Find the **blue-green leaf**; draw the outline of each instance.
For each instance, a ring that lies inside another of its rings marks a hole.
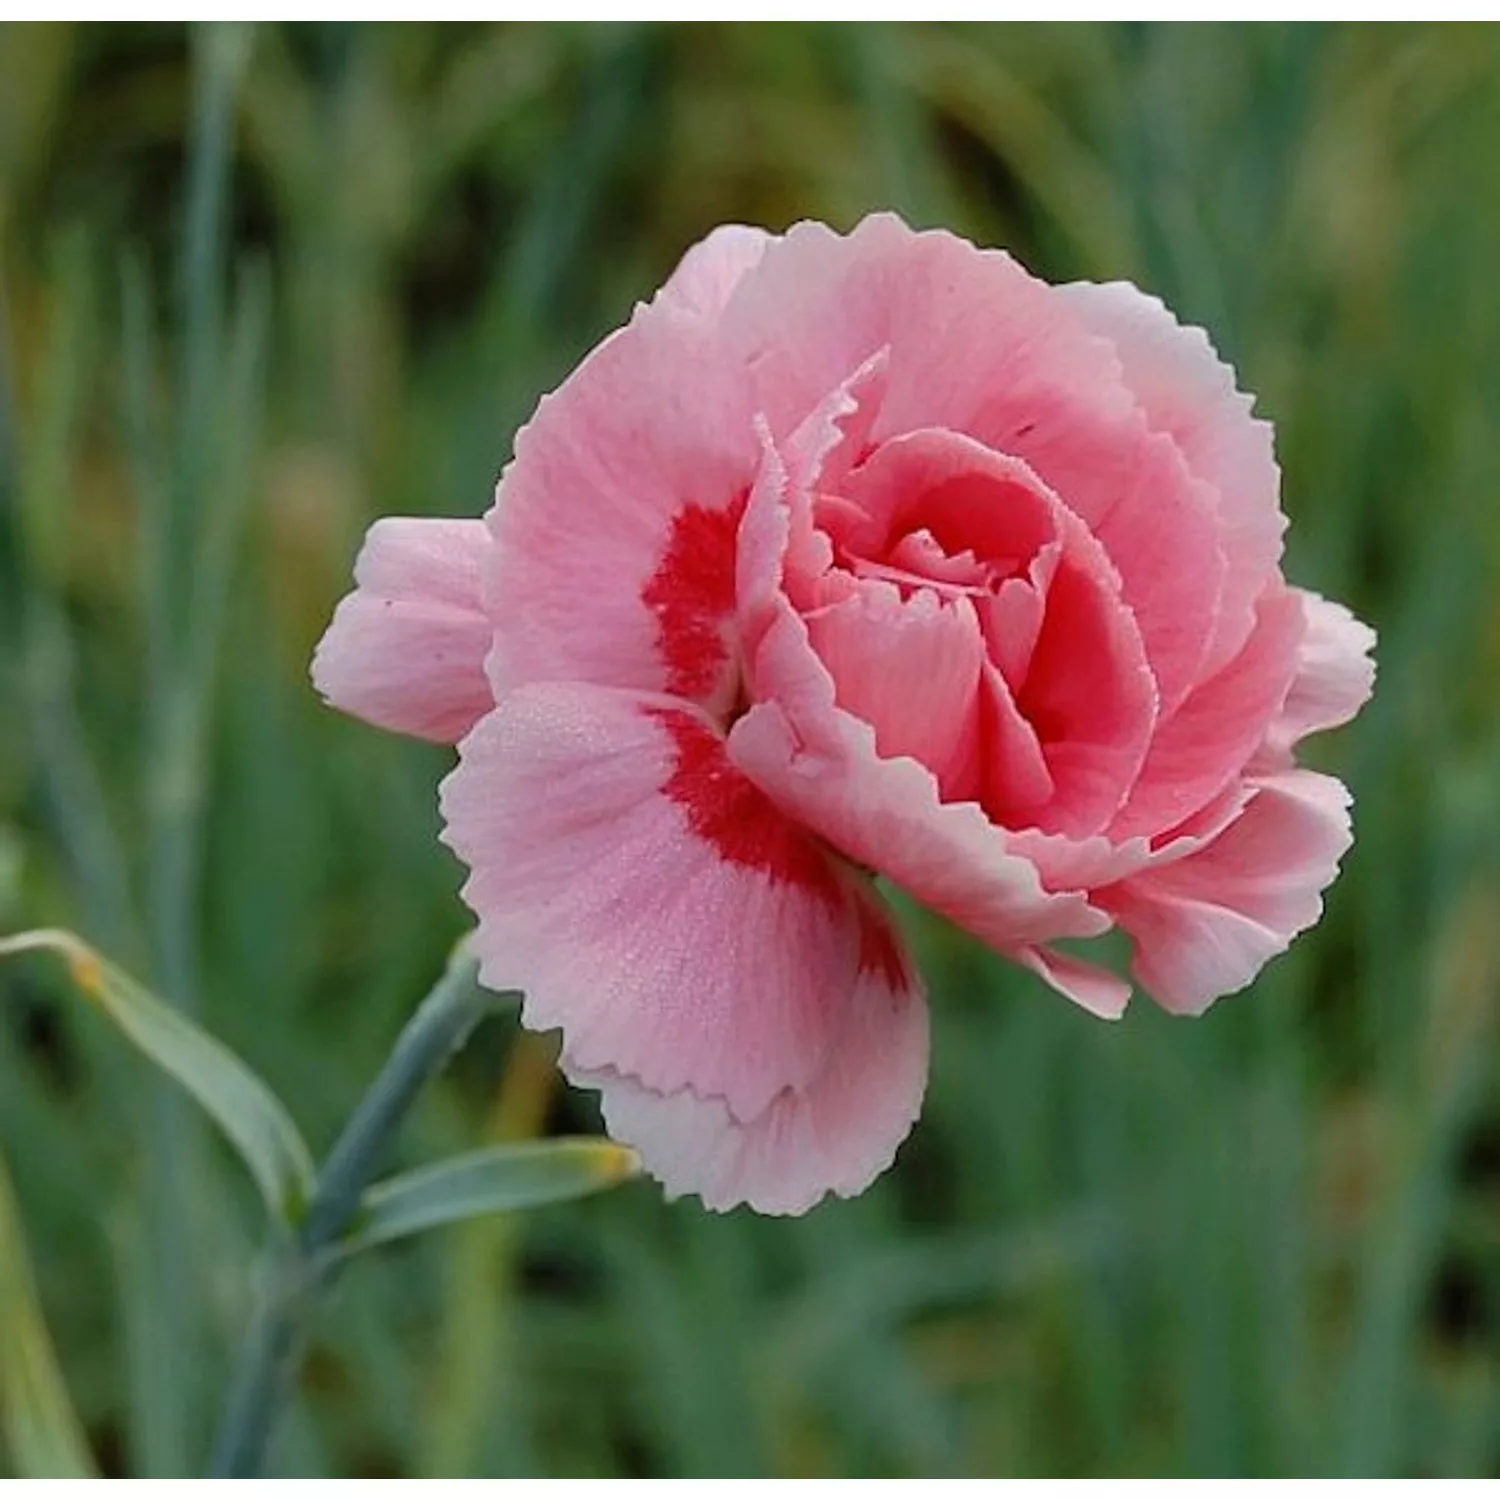
[[[532,1207],[587,1195],[629,1179],[641,1170],[634,1151],[603,1138],[563,1138],[550,1140],[488,1146],[385,1180],[366,1191],[355,1229],[333,1249],[341,1257],[429,1229],[491,1213]]]
[[[74,934],[57,930],[39,930],[0,940],[0,956],[34,950],[51,951],[63,956],[80,991],[110,1018],[136,1047],[186,1089],[222,1129],[251,1172],[271,1213],[283,1223],[293,1219],[307,1201],[313,1177],[310,1155],[292,1119],[276,1095],[234,1053],[103,958]]]

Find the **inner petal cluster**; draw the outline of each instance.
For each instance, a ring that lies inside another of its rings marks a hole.
[[[1156,687],[1132,613],[1121,600],[1118,575],[1089,531],[1023,461],[953,432],[930,428],[872,444],[851,467],[820,473],[790,503],[815,540],[788,550],[783,587],[808,628],[810,642],[834,679],[839,705],[873,726],[881,755],[913,757],[934,774],[944,802],[976,801],[996,824],[1084,837],[1102,830],[1127,796],[1150,741],[1156,717]]]

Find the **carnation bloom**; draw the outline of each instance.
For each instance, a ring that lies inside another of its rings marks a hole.
[[[458,745],[460,762],[441,789],[446,841],[465,864],[485,983],[525,990],[524,1022],[562,1031],[565,1074],[601,1094],[605,1121],[667,1186],[714,1207],[800,1213],[828,1193],[857,1194],[889,1163],[919,1110],[929,1064],[924,989],[872,876],[882,875],[1098,1016],[1120,1015],[1128,982],[1057,944],[1121,927],[1133,942],[1133,977],[1167,1010],[1191,1015],[1238,988],[1314,921],[1351,836],[1345,787],[1294,762],[1302,736],[1349,720],[1372,691],[1371,631],[1340,606],[1285,582],[1273,436],[1204,336],[1129,284],[1048,286],[1005,255],[878,214],[844,237],[811,222],[780,235],[726,226],[692,249],[662,291],[538,406],[484,520],[385,519],[373,527],[313,670],[334,705],[389,729]]]

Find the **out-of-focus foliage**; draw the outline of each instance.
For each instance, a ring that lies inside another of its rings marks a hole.
[[[0,930],[67,924],[195,1009],[289,1101],[316,1148],[336,1129],[463,924],[458,869],[434,840],[442,752],[396,741],[319,708],[305,670],[368,520],[383,512],[478,513],[533,402],[716,221],[852,220],[878,205],[1012,249],[1049,279],[1131,277],[1211,332],[1278,427],[1292,577],[1349,601],[1382,632],[1378,697],[1356,725],[1313,751],[1354,786],[1358,840],[1321,926],[1251,989],[1190,1024],[1138,1004],[1118,1026],[1092,1020],[918,912],[910,918],[935,990],[935,1058],[927,1112],[894,1171],[865,1197],[786,1223],[665,1204],[652,1186],[424,1237],[365,1258],[324,1313],[275,1463],[282,1472],[362,1474],[1482,1474],[1500,1467],[1500,593],[1500,30],[1462,27],[292,26],[197,38],[176,27],[0,27]],[[53,1342],[99,1462],[111,1472],[195,1468],[250,1293],[257,1205],[225,1152],[157,1095],[96,1019],[64,1004],[46,967],[0,970],[0,1129]],[[548,1045],[493,1023],[407,1131],[410,1156],[597,1127],[590,1099],[554,1088]],[[227,174],[193,181],[190,146],[219,130]]]

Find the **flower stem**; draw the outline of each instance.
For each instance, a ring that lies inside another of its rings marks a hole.
[[[275,1248],[243,1345],[220,1423],[211,1463],[212,1477],[255,1477],[260,1471],[278,1411],[302,1351],[316,1300],[333,1273],[334,1258],[327,1254],[355,1219],[363,1190],[382,1163],[396,1131],[423,1087],[462,1045],[479,1020],[502,999],[477,985],[475,962],[464,943],[400,1035],[389,1058],[327,1156],[303,1215]]]

